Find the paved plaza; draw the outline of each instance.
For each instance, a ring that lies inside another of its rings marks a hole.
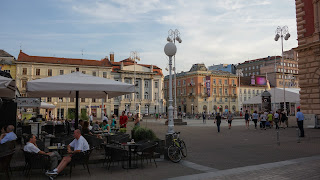
[[[320,129],[305,129],[306,137],[298,141],[296,128],[288,128],[279,130],[280,145],[277,144],[277,134],[275,129],[257,130],[251,124],[249,129],[245,128],[243,119],[234,120],[232,128],[228,130],[226,121],[222,121],[222,126],[220,134],[212,120],[208,120],[206,124],[202,124],[202,120],[186,120],[189,124],[185,126],[175,126],[175,131],[181,131],[181,136],[186,142],[188,149],[188,157],[183,159],[180,163],[173,163],[162,158],[157,159],[158,168],[153,163],[145,164],[144,168],[125,170],[119,165],[112,167],[109,171],[100,163],[90,164],[91,177],[81,165],[77,166],[73,171],[71,179],[154,179],[256,179],[320,179]],[[164,125],[165,120],[144,119],[140,125],[153,129],[160,139],[164,139],[168,127]],[[48,179],[40,171],[36,170],[32,172],[31,179]],[[20,171],[14,171],[11,179],[26,179]],[[68,168],[56,179],[70,179],[68,174],[69,168]],[[128,127],[128,132],[133,126],[131,121]]]

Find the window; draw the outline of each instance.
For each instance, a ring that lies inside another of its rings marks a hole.
[[[255,66],[253,66],[252,68],[254,71],[255,67]]]
[[[192,97],[191,102],[194,102],[194,98],[193,99]]]
[[[164,84],[165,88],[167,88],[167,83]]]
[[[107,78],[107,72],[103,72],[103,78]]]
[[[76,71],[72,70],[71,69],[71,73],[74,73]]]
[[[149,86],[149,82],[147,81],[145,81],[145,88],[148,88]]]
[[[10,70],[5,70],[3,71],[10,74]]]
[[[59,97],[59,102],[63,102],[63,97]]]
[[[220,78],[219,80],[219,84],[221,85],[222,84],[222,80]]]
[[[224,92],[226,96],[228,93],[228,91],[226,87]]]
[[[94,98],[92,98],[92,102],[96,102],[96,99]]]
[[[180,79],[178,82],[178,86],[180,86]]]
[[[40,69],[36,69],[36,75],[39,76],[40,76]]]
[[[256,72],[256,75],[259,75],[259,72]]]
[[[222,98],[221,99],[220,97],[219,102],[222,102]]]
[[[64,70],[60,70],[60,75],[63,75],[64,74]]]
[[[251,70],[251,67],[248,67],[248,70]]]
[[[23,68],[23,72],[22,73],[23,75],[27,75],[27,68]]]
[[[242,89],[240,89],[240,94],[242,94]]]
[[[245,68],[245,71],[247,71],[247,68]]]
[[[219,88],[219,93],[221,96],[222,92],[222,88]]]
[[[83,74],[86,74],[86,71],[82,71]]]
[[[192,77],[191,79],[191,83],[195,82],[194,81]]]
[[[244,99],[245,102],[247,100],[245,96]]]
[[[204,84],[206,82],[206,78],[204,76],[203,80]]]
[[[155,82],[155,88],[158,88],[158,82]]]
[[[255,75],[255,72],[253,72],[253,75]]]
[[[181,94],[181,90],[179,89],[177,91],[179,92],[177,92],[179,96]]]
[[[139,92],[136,92],[136,99],[140,99],[140,97]],[[166,94],[166,91],[165,92]]]
[[[213,84],[216,84],[216,79],[213,79]]]
[[[233,79],[232,82],[233,86],[235,83],[235,81]]]
[[[52,69],[48,69],[48,76],[52,76]]]
[[[214,88],[213,91],[214,94],[216,94],[216,88]]]
[[[185,79],[184,81],[183,79],[183,85],[187,84],[186,83]]]
[[[92,73],[93,76],[96,76],[96,72],[94,70]]]
[[[81,98],[81,102],[85,102],[85,98]]]
[[[149,99],[149,97],[148,92],[145,92],[144,97],[144,99]]]
[[[184,89],[184,93],[186,96],[186,89]]]
[[[224,82],[224,84],[226,84],[227,86],[228,83],[226,79]]]
[[[247,76],[247,73],[245,73],[245,76]]]
[[[50,98],[52,97],[48,97],[47,100],[47,102],[51,102],[52,99]]]
[[[249,88],[248,93],[249,94],[251,94],[251,90]]]
[[[246,94],[246,89],[244,89],[244,94]]]
[[[259,69],[259,66],[256,66],[256,69]]]
[[[235,92],[235,89],[233,89],[233,94],[237,94]]]
[[[252,90],[252,94],[255,94],[255,90]]]
[[[225,98],[225,102],[228,102],[228,98]]]
[[[216,98],[214,98],[214,102],[216,102]]]

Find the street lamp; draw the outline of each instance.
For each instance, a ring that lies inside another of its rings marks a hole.
[[[166,44],[164,48],[164,51],[167,56],[169,56],[169,105],[168,109],[169,113],[168,122],[168,134],[173,134],[174,132],[173,112],[172,99],[172,55],[173,57],[176,53],[177,49],[174,43],[170,42]]]
[[[57,102],[54,102],[55,108],[57,112],[57,106],[56,108]],[[57,113],[56,112],[56,114],[57,114]],[[52,118],[52,120],[53,120],[53,119]]]
[[[277,41],[278,41],[279,38],[281,38],[282,55],[282,61],[283,65],[282,63],[283,69],[283,82],[284,98],[284,111],[286,114],[286,108],[285,91],[285,81],[284,70],[285,72],[284,65],[283,48],[283,37],[286,41],[287,40],[290,38],[290,34],[287,26],[283,26],[283,27],[278,26],[275,32],[276,34],[274,40]]]
[[[61,105],[62,99],[59,98],[59,103],[60,107],[59,114],[59,120],[61,120]]]
[[[238,98],[239,99],[240,99],[238,102],[239,110],[239,114],[241,110],[242,112],[241,108],[242,104],[242,98],[240,94],[240,86],[241,88],[240,83],[240,79],[243,75],[242,69],[237,69],[236,71],[236,75],[237,75],[239,79],[238,78],[239,84],[238,82],[239,86],[239,90],[238,93],[239,91]]]
[[[140,61],[140,57],[137,51],[131,51],[130,55],[130,59],[134,61],[134,85],[136,85],[136,69],[135,71],[136,60]],[[135,115],[136,113],[137,106],[135,101],[136,97],[136,88],[135,86],[133,101],[134,99],[134,109],[135,107],[134,112]]]
[[[167,41],[169,42],[173,42],[175,44],[176,39],[180,44],[182,41],[180,37],[180,33],[177,29],[173,30],[171,28],[168,32],[168,34]],[[174,94],[175,99],[174,112],[174,119],[177,119],[177,105],[176,101],[177,97],[176,90],[177,92],[176,85],[176,67],[175,54],[174,56],[174,87],[175,91],[174,89],[175,96]]]

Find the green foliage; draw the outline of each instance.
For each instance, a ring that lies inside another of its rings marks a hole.
[[[89,119],[87,115],[86,109],[81,109],[81,114],[80,119],[83,120],[88,120]]]
[[[69,108],[68,111],[68,117],[66,118],[71,119],[75,119],[75,109],[73,108]]]
[[[135,141],[148,140],[152,141],[157,139],[155,138],[157,138],[153,130],[146,128],[142,127],[138,127],[136,128],[135,126],[134,131],[134,137]]]
[[[121,128],[120,127],[119,132],[126,133],[126,128]]]

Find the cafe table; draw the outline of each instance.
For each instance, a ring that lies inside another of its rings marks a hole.
[[[67,149],[66,146],[58,146],[60,147],[56,146],[49,146],[46,148],[50,151],[49,152],[55,151],[59,151],[57,152],[61,155],[64,149],[65,151]]]
[[[136,147],[141,145],[141,144],[133,142],[127,142],[125,143],[121,143],[122,146],[127,147],[128,147],[129,153],[129,154],[128,162],[129,166],[125,168],[127,169],[133,169],[138,167],[137,164],[133,165],[132,162],[132,152]]]

